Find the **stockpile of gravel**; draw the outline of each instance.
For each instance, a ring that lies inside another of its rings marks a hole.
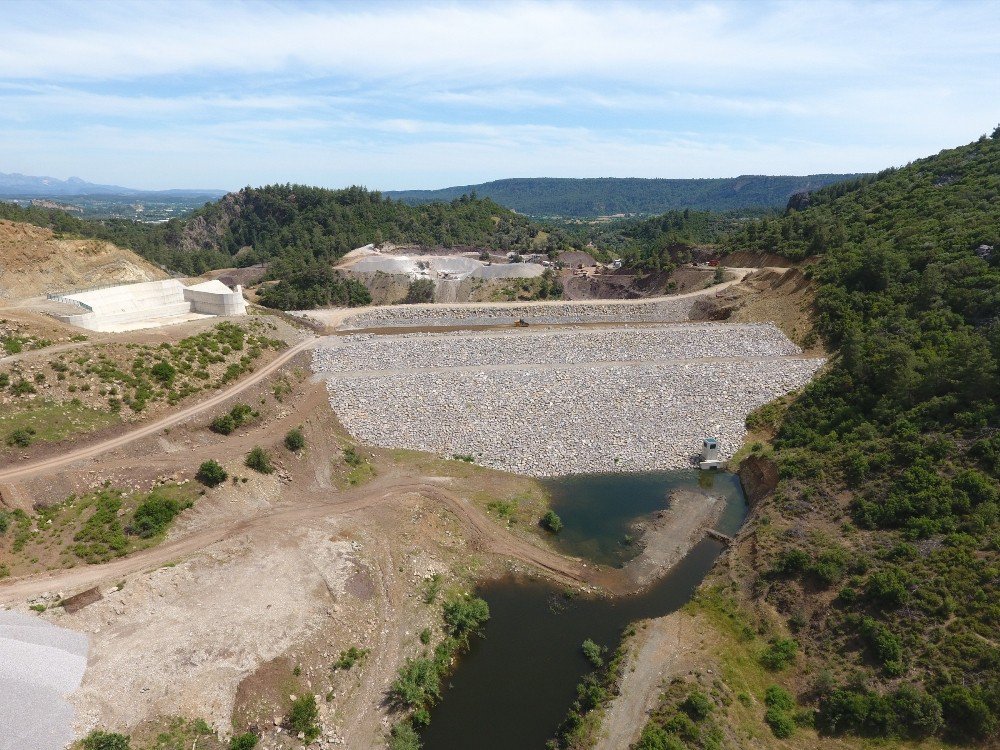
[[[516,304],[433,306],[398,306],[365,310],[348,318],[338,327],[342,330],[378,328],[436,326],[468,326],[512,324],[520,320],[534,325],[545,324],[630,322],[655,323],[672,323],[687,321],[694,301],[690,298],[668,298],[649,301],[627,301],[594,303],[580,302],[558,302],[521,305]]]
[[[772,324],[731,324],[703,323],[654,327],[587,330],[449,334],[427,333],[386,336],[366,334],[328,338],[324,346],[314,349],[314,370],[318,372],[345,373],[364,371],[392,371],[400,368],[415,369],[607,362],[659,361],[698,358],[774,357],[800,354],[801,350]]]
[[[473,455],[479,464],[523,474],[541,476],[583,472],[656,470],[689,467],[705,435],[719,437],[724,457],[731,455],[741,444],[747,413],[807,382],[824,360],[783,357],[798,350],[773,327],[712,325],[715,351],[729,351],[729,358],[700,361],[704,351],[694,325],[633,336],[624,344],[604,338],[589,344],[586,339],[605,332],[556,331],[527,336],[503,333],[365,338],[316,354],[315,367],[327,373],[331,403],[344,425],[361,441],[387,447],[401,447],[449,455]],[[607,361],[608,356],[628,358],[632,362]]]
[[[73,709],[65,698],[80,685],[86,666],[88,643],[86,635],[55,626],[37,617],[8,611],[0,611],[0,734],[0,750],[63,750],[73,739]]]

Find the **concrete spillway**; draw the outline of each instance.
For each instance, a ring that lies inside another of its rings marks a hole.
[[[188,287],[176,279],[122,285],[92,290],[54,295],[50,298],[82,308],[80,313],[56,315],[62,321],[88,330],[114,332],[159,326],[209,315],[244,315],[246,308],[240,286],[233,290],[215,279]]]
[[[63,750],[73,738],[73,709],[66,699],[80,684],[87,664],[88,639],[85,635],[53,625],[37,617],[0,610],[0,728],[0,750]]]

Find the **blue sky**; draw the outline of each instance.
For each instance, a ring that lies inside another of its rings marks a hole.
[[[744,174],[795,174],[878,170],[973,140],[1000,122],[1000,2],[800,3],[373,2],[349,3],[23,2],[5,4],[0,62],[0,171],[86,179],[143,188],[206,187],[229,189],[272,182],[299,182],[335,187],[354,184],[383,189],[440,187],[517,176],[717,177]]]

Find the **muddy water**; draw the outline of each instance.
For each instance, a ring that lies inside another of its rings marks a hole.
[[[481,587],[480,594],[490,604],[491,616],[483,638],[476,639],[447,684],[442,702],[433,710],[431,725],[423,732],[424,750],[522,750],[542,750],[575,698],[575,684],[591,668],[580,652],[580,645],[587,637],[613,650],[623,629],[633,620],[665,615],[686,603],[722,551],[722,544],[707,538],[696,545],[678,566],[642,595],[613,599],[571,596],[548,583],[523,579],[507,579]],[[548,481],[555,505],[566,526],[560,543],[572,554],[586,554],[596,561],[619,563],[635,551],[620,552],[622,538],[636,518],[665,507],[664,497],[671,489],[698,487],[699,475],[694,471],[662,473],[578,476]],[[746,515],[745,499],[734,474],[713,474],[711,490],[727,497],[726,510],[716,529],[733,535]],[[580,528],[569,534],[575,523]]]

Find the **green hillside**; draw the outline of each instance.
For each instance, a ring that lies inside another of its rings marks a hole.
[[[823,174],[806,176],[746,176],[716,179],[566,178],[519,178],[433,190],[390,191],[385,195],[416,205],[439,201],[449,201],[466,194],[483,196],[519,213],[531,216],[552,216],[582,218],[632,213],[651,215],[676,210],[728,211],[736,209],[765,208],[783,209],[791,195],[857,177],[850,174]]]
[[[502,250],[528,250],[538,229],[526,219],[486,199],[460,197],[450,202],[414,207],[358,187],[333,190],[297,185],[275,185],[258,188],[246,188],[207,205],[186,217],[161,224],[144,224],[127,220],[86,221],[57,210],[0,203],[0,218],[31,222],[65,234],[106,239],[134,251],[172,270],[196,275],[210,269],[276,261],[283,273],[339,258],[351,249],[368,243],[387,241],[449,246],[473,245]]]
[[[725,249],[780,253],[794,260],[818,255],[809,272],[818,285],[818,331],[835,353],[830,366],[789,407],[767,407],[747,421],[759,430],[774,425],[773,456],[780,479],[776,492],[756,509],[738,562],[747,575],[739,596],[745,612],[777,611],[802,657],[796,677],[800,703],[817,711],[803,715],[824,733],[906,737],[938,736],[962,743],[996,743],[1000,721],[1000,229],[1000,128],[990,137],[872,177],[818,191],[779,218],[755,222],[728,237]]]

